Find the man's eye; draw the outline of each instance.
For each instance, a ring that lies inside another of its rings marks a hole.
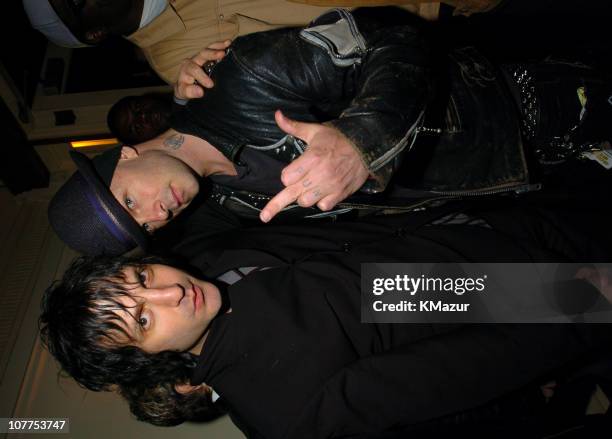
[[[144,287],[146,287],[147,275],[146,271],[142,270],[137,273],[139,283]]]
[[[134,208],[134,202],[131,198],[127,197],[125,199],[125,204],[129,210]]]
[[[153,230],[151,226],[147,223],[143,223],[143,225],[142,226],[145,231],[146,232],[150,234],[154,233],[153,232]]]
[[[138,319],[138,323],[143,329],[147,329],[149,323],[148,318],[144,316],[140,316]]]

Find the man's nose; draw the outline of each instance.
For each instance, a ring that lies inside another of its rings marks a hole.
[[[157,200],[154,204],[152,211],[152,215],[155,216],[155,221],[167,221],[172,218],[172,213],[161,201]]]
[[[173,215],[171,211],[160,201],[156,199],[153,203],[149,209],[141,209],[136,213],[137,217],[136,216],[137,221],[141,224],[148,223],[163,222],[167,221],[171,219]]]
[[[185,295],[185,288],[179,284],[175,284],[171,285],[152,288],[148,288],[145,297],[146,301],[151,304],[167,306],[178,306]]]

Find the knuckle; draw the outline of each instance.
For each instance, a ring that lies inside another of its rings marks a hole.
[[[322,211],[329,211],[334,206],[328,201],[320,201],[317,205],[318,208]]]
[[[334,186],[341,184],[343,179],[341,175],[340,175],[336,172],[329,169],[322,173],[322,175],[327,183],[328,184]]]
[[[301,195],[296,201],[299,206],[304,207],[311,207],[314,203],[313,201],[309,200],[309,197],[305,195]]]
[[[289,190],[288,194],[291,199],[294,199],[300,196],[301,196],[301,189],[296,185],[292,186],[291,186],[288,188]]]
[[[319,146],[309,150],[313,153],[311,155],[319,161],[323,159],[328,153],[326,149],[323,147]]]

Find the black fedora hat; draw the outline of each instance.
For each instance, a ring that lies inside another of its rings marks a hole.
[[[109,188],[113,173],[121,153],[121,146],[107,151],[91,160],[82,153],[71,151],[70,155],[78,169],[59,190],[51,200],[48,210],[49,221],[56,233],[68,246],[85,255],[119,255],[138,247],[146,251],[148,236],[139,225],[114,197]]]

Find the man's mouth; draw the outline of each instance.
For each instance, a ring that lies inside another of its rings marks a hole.
[[[201,307],[204,301],[204,297],[202,289],[196,285],[192,283],[192,289],[194,293],[193,299],[194,305],[194,312],[197,312]]]
[[[171,192],[177,207],[173,208],[176,209],[180,208],[183,204],[184,203],[182,195],[179,191],[172,186],[170,186]]]

